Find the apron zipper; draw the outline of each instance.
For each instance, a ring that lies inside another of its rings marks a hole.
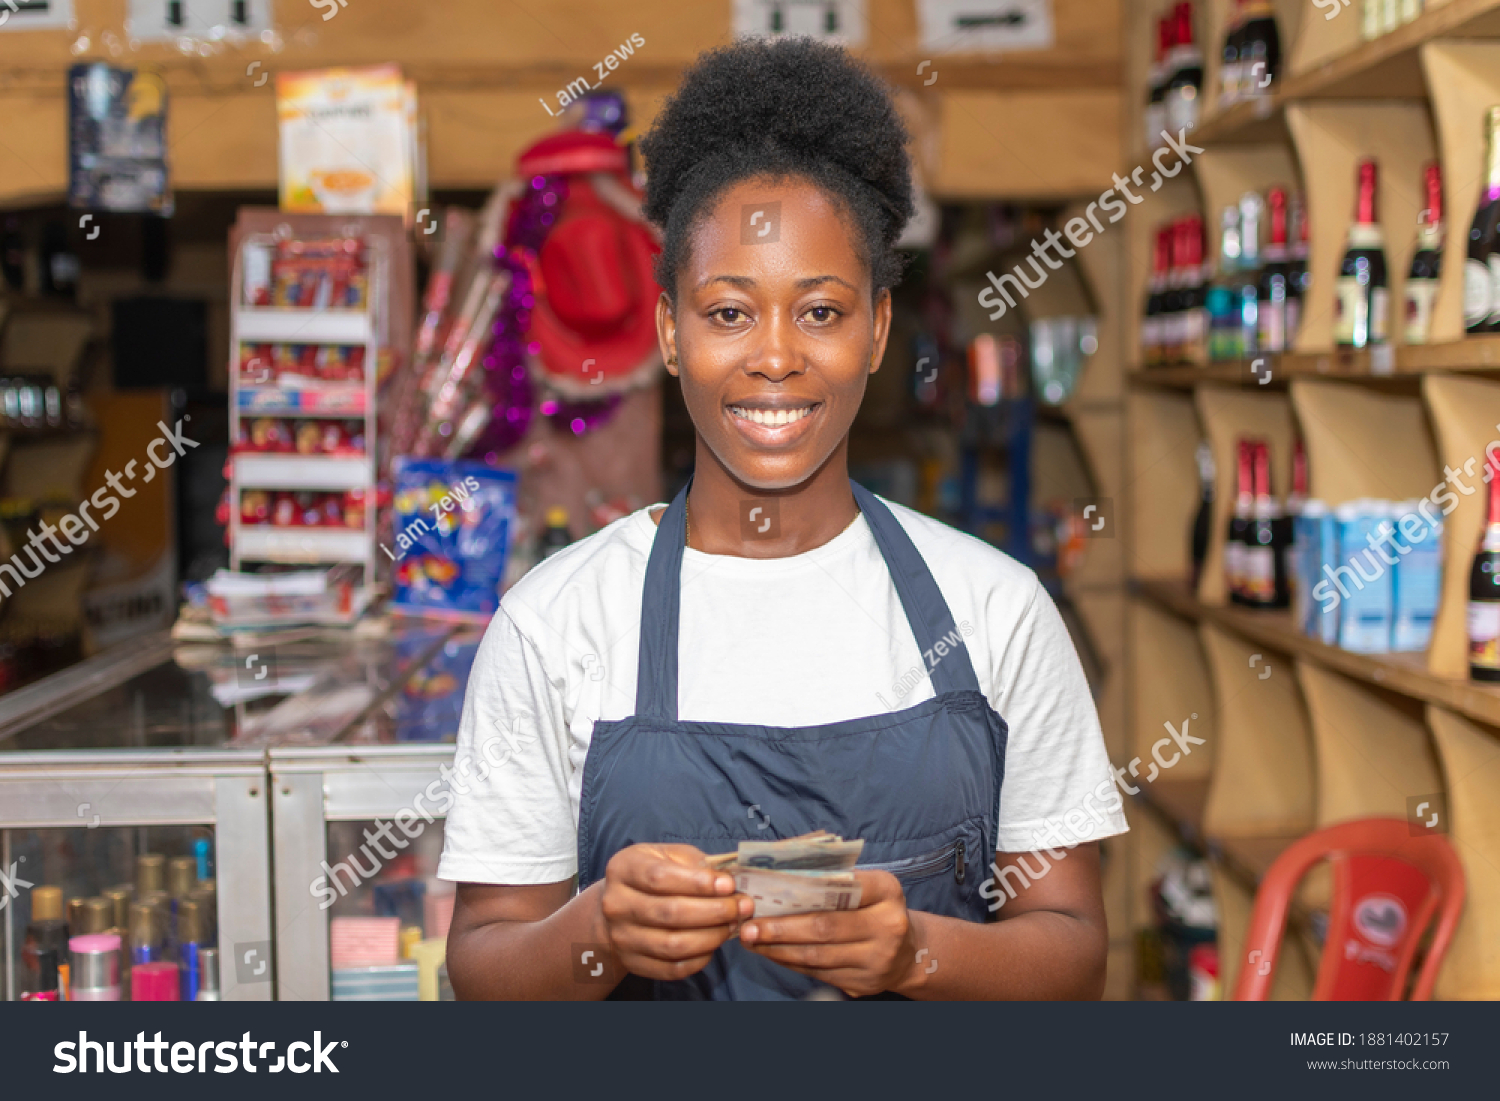
[[[900,878],[919,878],[945,871],[952,861],[956,883],[963,883],[966,875],[966,843],[962,838],[930,853],[898,860],[857,865],[856,870],[879,870],[888,871]]]

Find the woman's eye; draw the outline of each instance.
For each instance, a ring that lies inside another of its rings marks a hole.
[[[825,324],[837,318],[839,312],[830,306],[813,306],[804,315],[817,324]]]
[[[717,310],[713,311],[713,316],[717,318],[723,323],[734,324],[743,319],[745,315],[744,311],[734,307],[724,307]]]

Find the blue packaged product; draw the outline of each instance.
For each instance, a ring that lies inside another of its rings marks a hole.
[[[1340,597],[1332,581],[1339,562],[1336,522],[1326,502],[1314,499],[1305,502],[1299,520],[1298,551],[1303,580],[1300,590],[1308,595],[1305,616],[1298,621],[1303,633],[1328,645],[1337,645]]]
[[[514,471],[493,469],[479,462],[400,458],[393,463],[393,526],[391,544],[382,544],[382,550],[395,563],[393,611],[484,622],[497,611],[511,533],[515,528],[517,479]]]
[[[1338,506],[1335,511],[1338,545],[1338,564],[1334,568],[1334,585],[1340,596],[1338,608],[1338,646],[1359,653],[1386,653],[1390,649],[1392,609],[1392,569],[1374,548],[1382,524],[1388,524],[1387,509],[1383,502],[1366,498]]]
[[[468,678],[478,649],[479,637],[450,639],[427,664],[407,679],[397,703],[396,740],[402,742],[440,742],[456,740]]]
[[[1429,645],[1441,593],[1443,521],[1439,515],[1434,524],[1418,511],[1418,501],[1407,501],[1397,507],[1396,533],[1392,540],[1401,555],[1399,563],[1394,567],[1392,640],[1391,649],[1398,652],[1424,651]]]

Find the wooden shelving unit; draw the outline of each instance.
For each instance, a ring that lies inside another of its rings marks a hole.
[[[1130,581],[1128,744],[1136,756],[1190,705],[1206,771],[1165,773],[1130,801],[1210,857],[1219,907],[1222,982],[1233,986],[1255,884],[1286,846],[1312,828],[1369,815],[1408,816],[1412,798],[1440,794],[1449,804],[1448,834],[1470,880],[1466,912],[1435,991],[1440,998],[1500,998],[1500,691],[1468,680],[1465,613],[1468,567],[1483,521],[1482,465],[1489,441],[1500,439],[1500,337],[1464,335],[1461,288],[1468,227],[1483,177],[1483,114],[1500,100],[1500,0],[1433,0],[1419,19],[1372,42],[1361,41],[1357,0],[1330,21],[1315,7],[1276,0],[1285,66],[1273,95],[1217,111],[1218,53],[1231,0],[1198,0],[1194,19],[1205,54],[1205,118],[1189,139],[1204,150],[1185,172],[1133,211],[1124,295],[1135,314],[1143,301],[1153,224],[1196,209],[1210,226],[1240,192],[1277,183],[1302,188],[1309,209],[1311,287],[1293,351],[1235,362],[1129,370],[1126,376],[1126,465],[1120,512]],[[1447,480],[1459,501],[1445,518],[1443,591],[1432,644],[1426,653],[1357,655],[1304,636],[1286,612],[1252,610],[1228,603],[1222,579],[1224,531],[1233,491],[1228,449],[1240,435],[1270,439],[1275,492],[1286,495],[1293,434],[1305,441],[1314,496],[1334,505],[1362,496],[1399,500],[1428,496]],[[1380,162],[1380,208],[1395,303],[1413,244],[1420,164],[1435,157],[1443,169],[1447,239],[1430,343],[1393,345],[1360,353],[1332,348],[1333,285],[1352,208],[1354,163],[1366,155]],[[1201,439],[1212,443],[1217,469],[1209,555],[1196,590],[1187,581],[1190,526],[1200,499],[1193,452]],[[1140,160],[1140,107],[1149,45],[1140,32],[1129,42],[1126,147]],[[1277,974],[1280,996],[1307,997],[1318,951],[1305,937],[1302,957]],[[1161,841],[1158,828],[1142,831],[1134,882],[1136,919]],[[1303,884],[1302,915],[1327,903],[1329,878],[1315,874]],[[1153,27],[1161,3],[1134,3],[1130,22]],[[1464,492],[1447,475],[1466,467],[1477,472]]]

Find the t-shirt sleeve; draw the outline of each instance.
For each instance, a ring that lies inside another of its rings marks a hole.
[[[991,695],[1009,730],[1000,803],[997,848],[1005,852],[1027,852],[1069,846],[1128,831],[1121,798],[1115,784],[1091,692],[1067,628],[1053,601],[1037,580],[1030,602],[1002,652],[996,672],[997,691]]]
[[[563,685],[550,679],[535,645],[527,639],[502,606],[486,631],[470,675],[461,718],[452,776],[453,804],[448,814],[437,876],[443,880],[497,884],[543,884],[569,880],[576,872],[576,830],[569,794],[570,768]]]

